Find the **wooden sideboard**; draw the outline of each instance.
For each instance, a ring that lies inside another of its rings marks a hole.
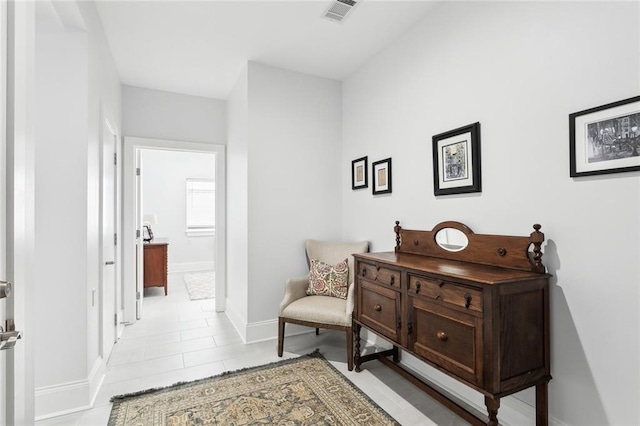
[[[541,261],[541,244],[545,240],[539,225],[534,225],[534,231],[529,237],[520,237],[476,234],[460,222],[443,222],[430,231],[403,230],[396,221],[396,247],[394,252],[355,254],[356,298],[353,317],[355,338],[354,360],[356,371],[360,371],[363,362],[378,359],[398,372],[472,424],[498,425],[497,415],[501,397],[536,386],[536,425],[548,425],[548,384],[550,378],[549,301],[549,277]],[[412,374],[399,363],[402,351],[406,351],[421,360],[483,394],[488,417],[470,409],[437,389],[427,381]],[[360,339],[361,326],[392,343],[392,349],[361,356]]]
[[[143,246],[144,256],[144,280],[143,278],[144,288],[155,287],[164,287],[165,296],[168,294],[167,278],[168,270],[168,241],[164,240],[155,240],[155,239],[150,242],[145,242]]]

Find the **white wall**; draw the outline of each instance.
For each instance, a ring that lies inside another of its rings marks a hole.
[[[37,388],[85,378],[87,373],[87,308],[84,287],[87,274],[87,255],[85,250],[87,237],[86,201],[87,147],[87,39],[85,32],[38,32],[36,34],[36,83],[37,111],[35,175],[36,199],[35,248],[36,310],[39,316],[36,338],[35,383]],[[79,338],[70,340],[62,350],[59,343],[61,329]],[[75,362],[68,362],[68,357],[72,352]],[[65,250],[60,249],[61,242],[65,244]]]
[[[40,15],[36,23],[36,89],[37,118],[35,127],[36,155],[36,248],[35,257],[36,349],[35,356],[36,416],[40,418],[68,410],[76,410],[89,406],[98,389],[106,364],[100,353],[99,341],[100,335],[100,254],[99,199],[101,126],[105,116],[119,129],[120,125],[120,86],[116,70],[93,4],[85,2],[57,4],[63,18],[55,16],[52,8],[46,14],[50,21]],[[96,302],[92,305],[92,292],[96,289]],[[46,8],[50,3],[38,4]]]
[[[226,144],[227,123],[226,114],[226,101],[211,98],[199,97],[155,90],[122,85],[123,131],[125,135],[130,136],[205,143]]]
[[[101,278],[100,256],[102,231],[100,221],[101,208],[100,191],[102,140],[104,120],[108,118],[118,137],[122,135],[121,88],[118,73],[95,6],[92,2],[76,1],[79,14],[78,18],[86,29],[88,41],[88,59],[87,63],[88,75],[88,101],[87,105],[88,123],[87,144],[86,207],[87,240],[85,245],[87,256],[87,276],[85,280],[85,306],[91,306],[92,292],[96,290],[97,295],[95,305],[90,308],[87,315],[88,340],[87,377],[90,387],[88,398],[92,398],[97,394],[106,366],[106,361],[100,352],[100,307],[102,303],[99,293]],[[69,3],[60,1],[58,7]]]
[[[307,238],[334,240],[341,239],[341,166],[339,160],[342,147],[341,129],[342,117],[340,82],[311,76],[249,62],[249,156],[248,160],[249,188],[249,323],[274,319],[277,315],[277,308],[284,293],[284,282],[294,274],[302,275],[308,271],[303,242]]]
[[[430,229],[442,220],[460,220],[479,233],[529,235],[532,223],[541,223],[547,239],[543,260],[551,273],[552,379],[550,386],[550,414],[555,421],[573,425],[638,425],[638,306],[639,172],[577,179],[569,178],[568,113],[639,95],[639,3],[625,2],[559,2],[555,3],[451,2],[434,9],[427,18],[384,50],[343,83],[344,150],[342,158],[344,235],[345,239],[372,239],[374,251],[392,250],[394,245],[393,220],[410,229]],[[431,136],[477,121],[481,122],[482,194],[437,197],[433,195]],[[393,194],[373,197],[369,189],[356,191],[349,189],[351,160],[368,154],[370,162],[393,156]],[[424,366],[421,371],[445,382],[453,390],[464,393],[463,387]],[[533,405],[533,391],[518,393],[519,399]],[[502,406],[517,406],[505,399]]]
[[[304,274],[307,270],[303,242],[309,238],[339,240],[341,235],[341,182],[339,158],[341,150],[341,86],[339,82],[288,71],[250,62],[245,75],[243,74],[232,93],[229,103],[229,268],[229,305],[239,310],[230,316],[245,339],[250,341],[273,337],[277,330],[277,309],[284,293],[284,283],[289,277]],[[246,293],[243,287],[244,269],[248,270]],[[247,312],[243,311],[246,298]]]
[[[168,255],[169,271],[202,269],[213,268],[215,248],[215,239],[214,235],[204,236],[186,236],[186,178],[195,178],[215,180],[215,155],[213,154],[158,150],[142,150],[142,200],[144,213],[155,213],[158,218],[158,224],[151,226],[155,238],[169,238],[169,250]]]

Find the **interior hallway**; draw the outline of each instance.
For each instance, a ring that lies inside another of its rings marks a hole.
[[[275,340],[244,345],[224,313],[215,313],[213,299],[190,301],[181,273],[169,273],[169,294],[165,298],[163,288],[150,288],[145,291],[143,320],[126,327],[122,337],[115,346],[108,363],[108,371],[92,410],[38,422],[37,425],[55,425],[106,426],[112,405],[108,400],[113,396],[155,387],[165,387],[181,381],[189,381],[239,369],[278,361]],[[434,425],[459,426],[468,424],[377,361],[365,364],[362,373],[348,372],[345,361],[346,353],[343,332],[320,330],[319,337],[312,333],[285,338],[284,358],[290,358],[309,353],[318,348],[326,359],[378,404],[403,425]]]

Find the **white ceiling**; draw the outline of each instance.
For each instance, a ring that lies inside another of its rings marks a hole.
[[[97,8],[123,84],[226,100],[247,60],[295,71],[340,80],[346,78],[371,57],[427,14],[437,1],[362,0],[342,24],[321,18],[331,1],[309,0],[270,1],[218,0],[184,1],[96,0]]]

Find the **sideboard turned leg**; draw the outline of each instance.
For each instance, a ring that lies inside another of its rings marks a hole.
[[[354,328],[353,328],[355,344],[354,357],[355,372],[359,372],[361,371],[360,367],[361,363],[360,358],[361,351],[360,344],[360,338],[361,324],[354,324]]]
[[[536,426],[548,426],[548,383],[543,383],[536,386]]]
[[[500,398],[493,399],[485,395],[485,404],[487,408],[488,412],[489,422],[488,420],[487,426],[497,426],[499,425],[497,417],[499,406],[500,408]]]

